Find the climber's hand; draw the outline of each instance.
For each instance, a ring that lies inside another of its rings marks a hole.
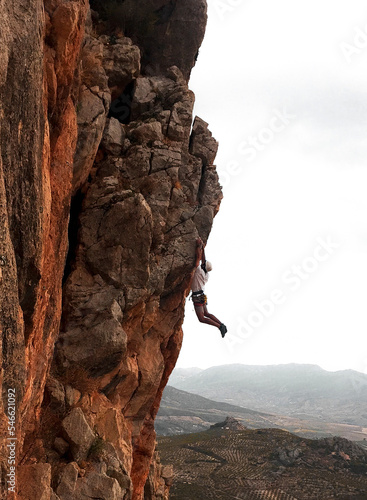
[[[198,247],[203,248],[204,246],[202,239],[200,237],[196,239],[196,243]]]

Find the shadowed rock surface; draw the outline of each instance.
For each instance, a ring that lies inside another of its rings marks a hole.
[[[111,499],[166,499],[171,482],[171,471],[161,466],[155,451],[154,421],[165,385],[180,352],[185,301],[193,272],[196,237],[207,240],[222,197],[214,162],[217,146],[205,122],[197,117],[192,125],[193,94],[188,88],[188,78],[206,27],[206,4],[200,0],[187,2],[142,2],[136,10],[141,26],[152,8],[155,19],[146,37],[130,22],[125,25],[125,32],[100,13],[88,11],[87,1],[32,0],[26,4],[18,0],[0,9],[2,19],[0,69],[1,124],[0,135],[0,211],[2,220],[0,236],[0,322],[2,337],[2,436],[7,433],[8,388],[16,388],[17,479],[14,498],[52,500],[96,498]],[[1,443],[1,493],[6,496],[7,448]],[[150,43],[157,42],[149,53]]]
[[[142,56],[142,72],[147,75],[159,75],[172,65],[178,65],[187,81],[190,76],[191,70],[195,63],[204,36],[207,16],[207,5],[205,0],[188,0],[184,2],[177,0],[140,0],[137,4],[136,0],[91,0],[91,7],[99,12],[101,20],[107,23],[108,28],[123,32],[129,37],[141,48]]]

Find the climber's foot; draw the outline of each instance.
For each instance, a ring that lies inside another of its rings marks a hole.
[[[224,338],[226,333],[227,333],[227,329],[225,325],[222,323],[219,327],[221,334],[222,338]]]

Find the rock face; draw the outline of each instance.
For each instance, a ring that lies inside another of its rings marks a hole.
[[[158,452],[155,452],[150,468],[148,479],[146,482],[144,492],[144,500],[168,500],[169,496],[169,491],[173,481],[174,474],[173,467],[169,465],[162,466],[159,458]]]
[[[32,0],[27,3],[15,0],[11,7],[0,6],[4,27],[0,34],[2,50],[0,57],[0,211],[2,223],[0,233],[0,324],[2,336],[2,435],[8,434],[9,390],[15,389],[16,428],[16,493],[9,492],[9,498],[76,499],[96,498],[117,499],[168,498],[171,473],[160,465],[155,450],[154,421],[165,385],[177,359],[181,345],[184,307],[193,272],[196,237],[207,240],[222,197],[214,162],[217,145],[203,120],[196,118],[192,127],[193,96],[187,81],[205,30],[206,4],[200,0],[185,3],[162,1],[142,2],[137,11],[143,21],[153,12],[150,30],[144,34],[125,15],[125,36],[112,11],[89,12],[86,1],[44,0]],[[2,496],[6,496],[9,451],[2,442],[1,454]]]
[[[184,2],[177,0],[140,0],[137,5],[136,0],[127,0],[114,2],[102,0],[91,0],[91,8],[99,11],[101,19],[105,20],[109,28],[115,28],[116,32],[122,31],[136,43],[141,49],[142,56],[141,58],[142,72],[150,76],[163,74],[170,66],[175,65],[180,68],[187,81],[195,63],[205,32],[207,13],[207,5],[205,0],[188,0]]]

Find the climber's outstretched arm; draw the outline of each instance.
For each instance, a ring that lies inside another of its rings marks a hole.
[[[203,258],[204,248],[201,238],[197,238],[196,243],[197,243],[196,250],[196,254],[195,267],[198,267],[200,263],[200,262]]]
[[[204,267],[206,262],[205,251],[204,247],[203,245],[201,259],[202,265],[204,265]]]

